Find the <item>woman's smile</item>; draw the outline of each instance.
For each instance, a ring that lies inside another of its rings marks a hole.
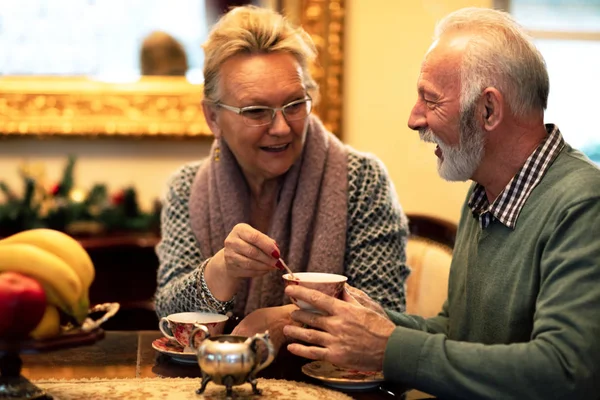
[[[283,152],[289,148],[290,144],[291,143],[287,143],[287,144],[276,145],[268,146],[261,146],[260,149],[267,152],[274,153],[278,153]]]

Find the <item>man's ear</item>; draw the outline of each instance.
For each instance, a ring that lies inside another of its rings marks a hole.
[[[203,112],[205,120],[208,126],[215,137],[216,138],[220,138],[221,132],[217,119],[218,114],[217,111],[217,106],[207,101],[203,101],[202,104]]]
[[[500,124],[503,119],[505,110],[504,109],[504,100],[501,92],[493,87],[489,87],[484,90],[481,99],[481,115],[483,123],[483,128],[487,131],[492,131]]]

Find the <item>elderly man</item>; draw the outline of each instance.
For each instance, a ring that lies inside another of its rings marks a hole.
[[[439,174],[446,180],[474,180],[462,212],[452,263],[447,300],[438,316],[428,319],[383,310],[358,290],[350,288],[344,302],[298,286],[287,287],[286,294],[307,301],[330,315],[323,316],[295,310],[292,319],[315,328],[287,325],[283,333],[306,344],[288,344],[289,352],[312,359],[326,360],[344,367],[367,370],[383,370],[386,380],[422,390],[443,398],[600,399],[600,170],[581,154],[565,143],[557,127],[542,122],[549,92],[548,75],[543,58],[522,30],[506,13],[489,9],[468,8],[454,12],[441,21],[436,30],[436,39],[425,56],[418,82],[418,99],[409,118],[410,129],[417,130],[422,140],[435,143]]]

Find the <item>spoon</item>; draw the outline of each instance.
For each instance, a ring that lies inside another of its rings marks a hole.
[[[283,260],[282,258],[279,258],[279,260],[284,267],[290,275],[291,278],[295,280],[296,279],[292,271],[291,270]]]

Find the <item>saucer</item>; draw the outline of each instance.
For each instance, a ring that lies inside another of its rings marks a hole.
[[[152,347],[157,351],[170,357],[175,361],[180,363],[189,364],[197,364],[197,358],[195,352],[185,352],[182,346],[177,343],[173,343],[172,341],[165,337],[154,340],[152,343]]]
[[[361,371],[344,369],[336,366],[328,362],[320,361],[314,361],[302,366],[302,372],[308,376],[320,380],[324,385],[339,389],[352,390],[362,390],[376,388],[385,380],[381,371]]]

